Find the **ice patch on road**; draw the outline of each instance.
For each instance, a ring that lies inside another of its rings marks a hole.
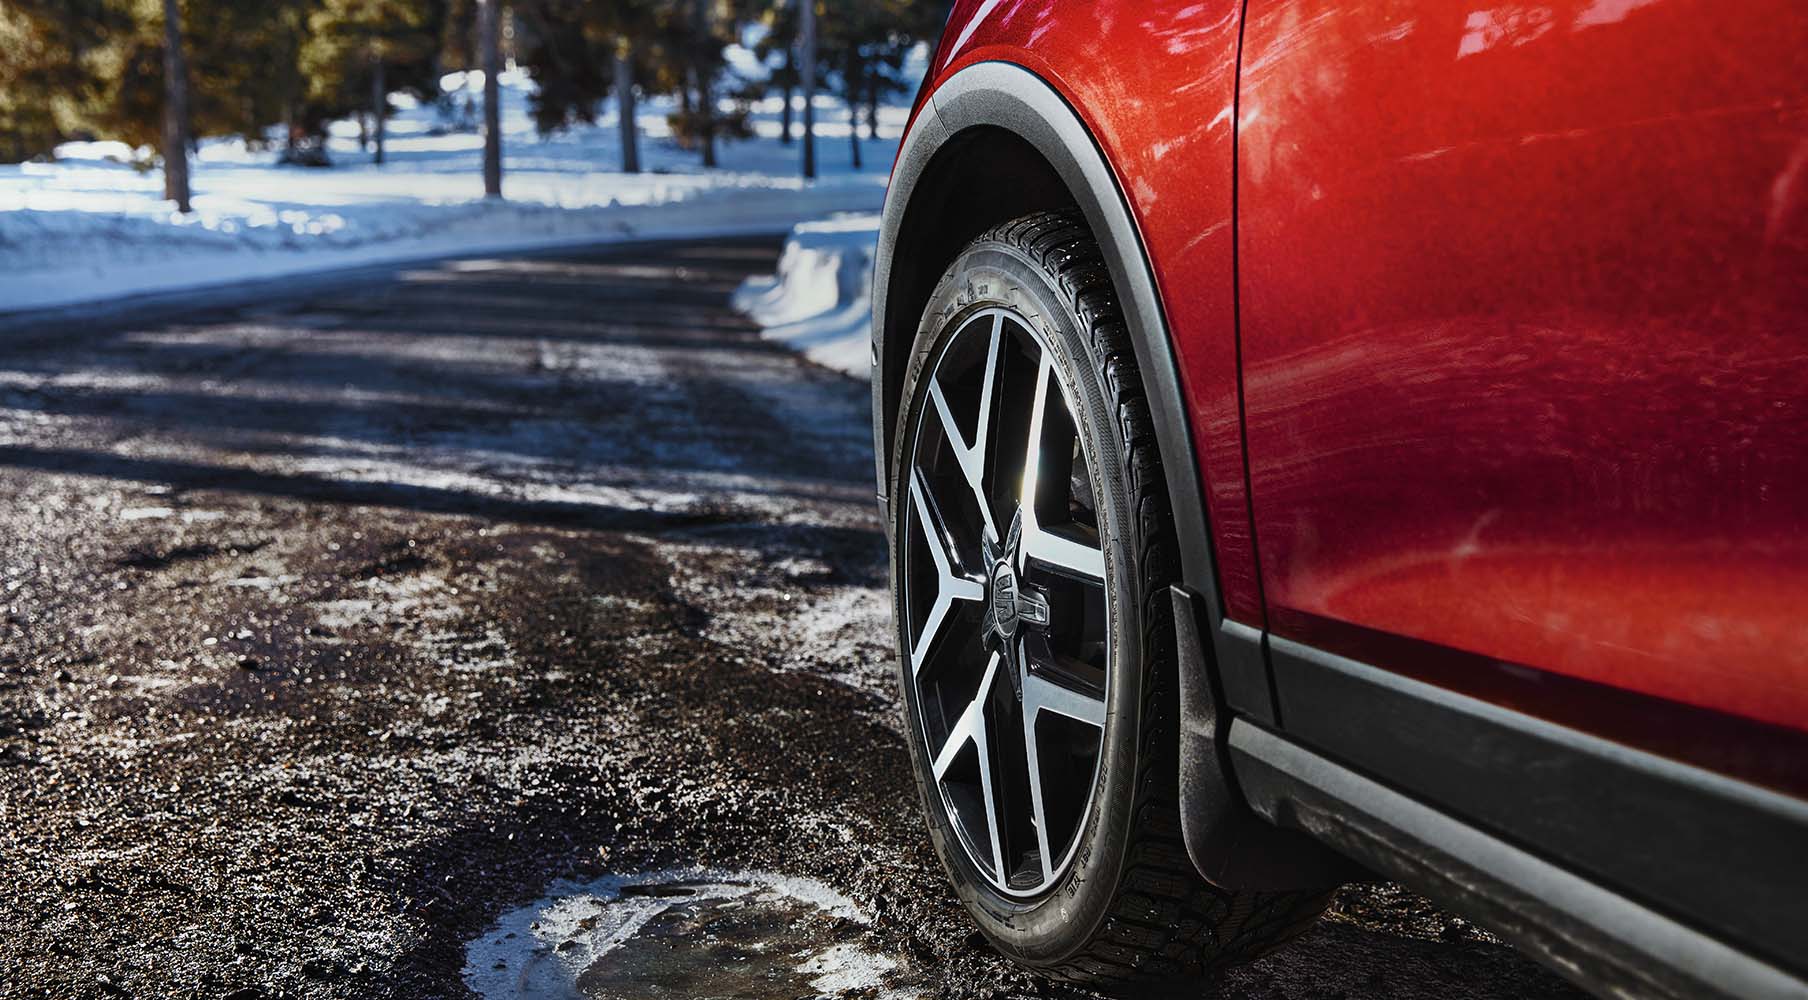
[[[256,576],[240,577],[226,581],[226,586],[262,590],[274,590],[300,581],[301,577],[294,574],[284,574],[275,576]]]
[[[623,985],[660,978],[659,955],[671,952],[675,966],[686,973],[715,966],[715,952],[685,956],[685,948],[726,948],[724,973],[747,976],[750,970],[725,968],[755,959],[770,970],[753,978],[771,980],[770,989],[784,991],[783,978],[795,978],[822,996],[858,995],[886,1000],[908,1000],[917,991],[891,984],[898,963],[849,941],[800,944],[790,936],[803,927],[866,927],[872,917],[848,898],[816,880],[768,873],[690,869],[610,876],[585,884],[560,883],[544,898],[504,914],[487,933],[467,945],[464,981],[472,991],[490,1000],[529,997],[563,998],[616,996]],[[723,941],[709,933],[712,922],[733,921],[732,941]],[[694,923],[696,937],[681,936],[687,918],[701,910],[711,919]],[[771,942],[749,932],[762,926],[773,934]],[[648,984],[656,996],[674,995],[665,986]],[[648,934],[652,943],[635,941]]]
[[[873,990],[882,987],[886,975],[897,966],[891,959],[871,953],[851,943],[834,946],[800,965],[798,970],[811,977],[811,986],[828,995],[839,995],[861,990]]]
[[[793,348],[818,363],[864,380],[871,377],[872,270],[881,220],[877,214],[860,214],[801,224],[792,229],[775,275],[749,277],[734,294],[734,306],[762,326],[762,336]]]

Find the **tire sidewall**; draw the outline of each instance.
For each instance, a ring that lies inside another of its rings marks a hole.
[[[1006,954],[1030,966],[1055,965],[1086,946],[1113,907],[1126,862],[1139,774],[1143,699],[1148,668],[1143,652],[1143,600],[1136,554],[1141,553],[1125,461],[1127,447],[1100,381],[1105,359],[1092,357],[1092,344],[1057,283],[1029,254],[1009,244],[982,239],[957,257],[930,298],[907,367],[889,479],[892,599],[900,681],[915,775],[934,846],[958,894],[989,939]],[[1071,863],[1053,888],[1029,900],[1002,895],[967,857],[932,780],[920,711],[904,647],[903,573],[905,488],[902,478],[915,454],[917,415],[925,404],[928,376],[947,343],[974,313],[1004,307],[1035,328],[1054,355],[1089,462],[1108,577],[1106,589],[1112,644],[1106,727],[1091,805]]]

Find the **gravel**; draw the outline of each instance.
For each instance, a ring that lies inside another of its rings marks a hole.
[[[1063,995],[1004,964],[974,932],[948,890],[920,823],[888,667],[882,534],[872,500],[867,388],[762,341],[725,303],[745,276],[772,270],[778,240],[709,241],[453,263],[152,323],[47,325],[0,342],[0,956],[0,997],[468,997],[467,951],[509,915],[564,886],[659,870],[755,871],[819,884],[854,902],[863,917],[823,942],[871,956],[889,988],[960,998]],[[1469,923],[1385,883],[1344,889],[1328,918],[1294,947],[1232,974],[1211,995],[1230,997],[1561,997],[1569,988]]]

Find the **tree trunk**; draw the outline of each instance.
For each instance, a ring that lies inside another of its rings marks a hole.
[[[881,80],[878,72],[874,71],[868,75],[866,92],[867,114],[867,130],[868,138],[874,140],[878,139],[878,111],[880,103]]]
[[[692,69],[697,95],[699,117],[702,135],[702,165],[708,169],[717,166],[716,143],[716,111],[711,76],[708,66],[708,47],[712,29],[710,0],[696,0],[694,23],[698,38],[697,54]]]
[[[861,89],[861,79],[860,75],[861,63],[857,50],[850,46],[846,55],[844,67],[844,89],[846,97],[851,149],[851,161],[853,169],[860,171],[863,167],[859,128],[859,113]]]
[[[815,0],[796,0],[800,5],[800,56],[803,94],[802,153],[802,170],[804,179],[815,179],[816,173],[814,122],[814,99],[816,87],[816,75],[817,53]]]
[[[482,67],[484,72],[484,151],[483,168],[486,197],[498,198],[502,196],[502,177],[499,76],[501,71],[500,32],[498,7],[501,0],[479,0],[479,29]]]
[[[622,154],[622,169],[624,173],[634,174],[639,172],[637,116],[633,74],[631,41],[624,38],[618,40],[614,60],[614,86],[617,97],[619,126]]]
[[[359,132],[358,139],[361,152],[368,152],[370,140],[370,119],[368,113],[362,110],[356,113]],[[293,138],[291,136],[290,147],[293,148]],[[291,132],[294,130],[291,124]]]
[[[386,146],[386,120],[387,104],[386,67],[382,58],[378,57],[373,60],[372,71],[372,81],[371,112],[373,119],[374,164],[381,165],[385,162]]]
[[[693,137],[699,142],[701,149],[702,165],[708,169],[717,165],[714,137],[715,126],[712,96],[704,75],[694,62],[686,70],[686,81],[681,90],[685,92],[684,104],[688,105],[686,116],[694,132]],[[694,104],[690,96],[693,91],[695,95]]]
[[[163,142],[165,185],[165,198],[175,202],[180,213],[186,214],[192,212],[188,157],[189,145],[188,77],[182,42],[179,0],[163,0],[165,27],[164,67],[165,87]]]
[[[782,86],[783,104],[781,115],[781,144],[790,144],[792,140],[793,109],[792,104],[795,89],[794,82],[796,78],[796,58],[794,48],[787,45],[785,52],[785,61]]]
[[[700,70],[698,74],[698,98],[703,130],[702,143],[702,164],[707,168],[717,167],[715,104],[713,92],[707,71]]]

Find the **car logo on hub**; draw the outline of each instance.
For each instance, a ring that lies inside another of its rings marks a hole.
[[[1015,632],[1019,617],[1019,594],[1016,576],[1007,561],[999,563],[992,576],[991,599],[994,620],[1001,635],[1008,637]]]

